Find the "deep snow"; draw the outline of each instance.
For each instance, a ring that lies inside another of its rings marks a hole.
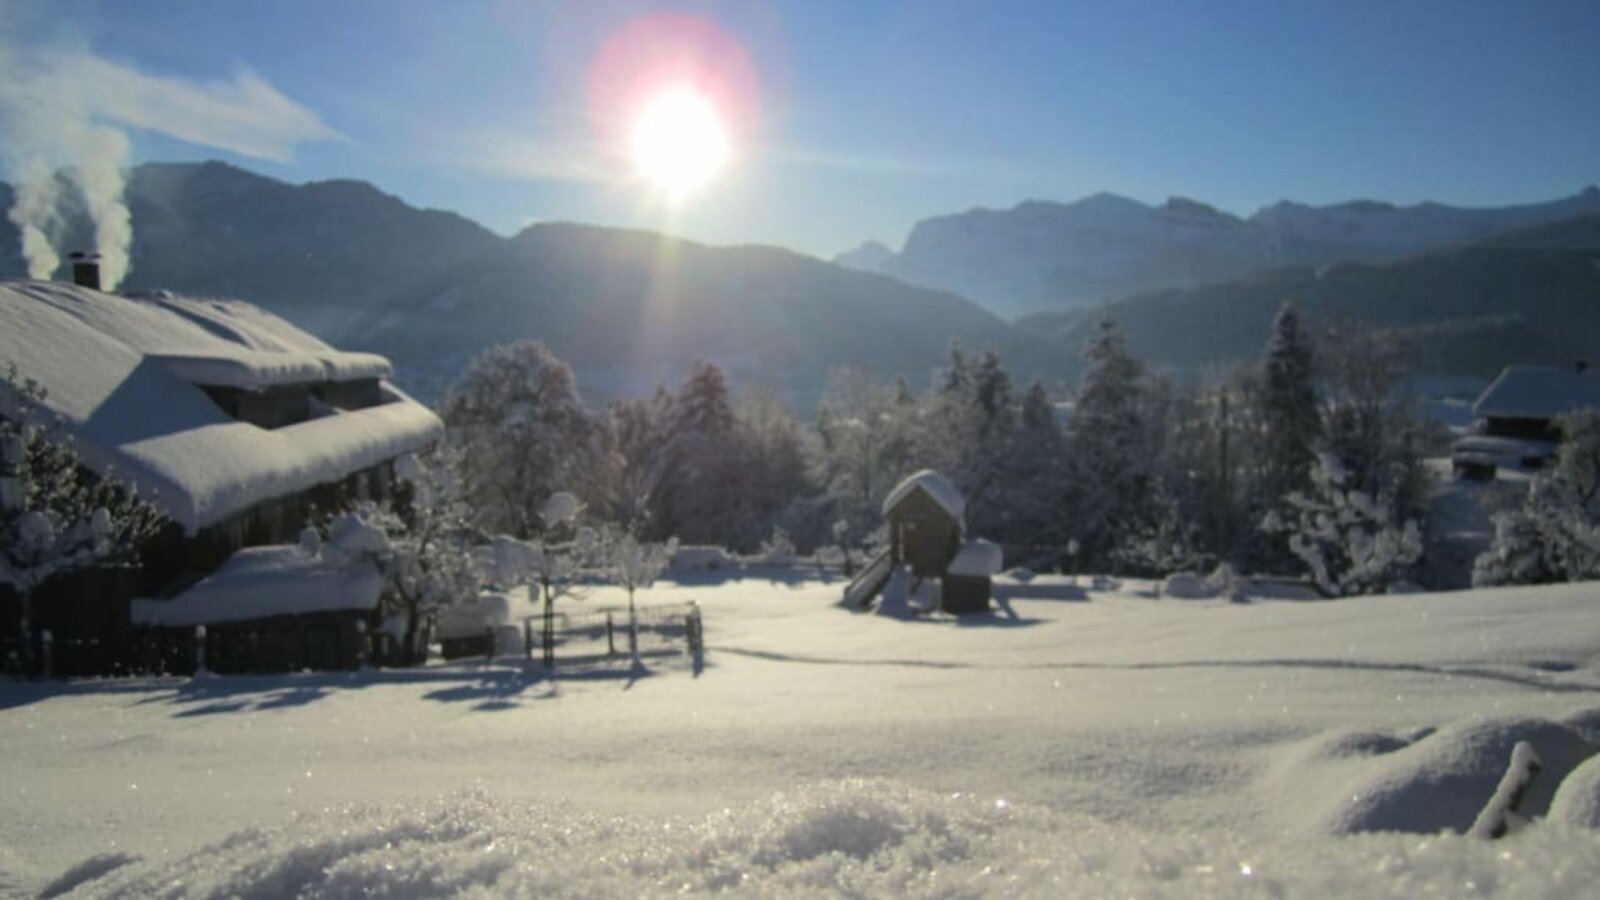
[[[1298,602],[1160,599],[1148,583],[1102,592],[1058,577],[998,581],[998,612],[976,620],[912,619],[853,613],[837,605],[844,582],[803,580],[789,573],[710,573],[641,593],[641,602],[701,601],[710,651],[698,677],[687,659],[655,658],[643,675],[619,664],[562,672],[553,681],[511,660],[369,673],[0,685],[0,886],[19,896],[76,888],[81,896],[452,896],[483,888],[490,895],[638,896],[732,888],[769,895],[846,891],[872,895],[1578,896],[1600,881],[1600,832],[1579,826],[1599,784],[1591,761],[1555,805],[1574,813],[1490,844],[1459,835],[1496,787],[1516,739],[1530,740],[1547,764],[1528,803],[1548,806],[1562,776],[1600,741],[1600,584]],[[626,605],[619,592],[599,589],[566,610]]]

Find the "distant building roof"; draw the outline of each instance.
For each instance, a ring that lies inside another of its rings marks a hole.
[[[43,406],[59,418],[88,466],[100,472],[113,467],[190,534],[260,502],[337,480],[400,455],[426,448],[442,434],[442,424],[431,411],[385,383],[377,405],[351,410],[321,408],[308,420],[269,430],[231,417],[199,385],[258,390],[285,385],[382,378],[390,366],[380,355],[341,352],[278,317],[243,302],[191,299],[164,292],[131,298],[60,283],[0,279],[0,371],[14,363],[21,378],[35,380],[48,392]],[[0,384],[0,414],[15,415],[17,399]]]
[[[882,513],[886,515],[914,491],[922,490],[954,519],[960,521],[964,514],[964,500],[960,493],[946,477],[932,469],[924,469],[906,478],[889,493],[882,505]]]
[[[1480,418],[1512,418],[1551,419],[1585,407],[1600,407],[1600,373],[1592,368],[1518,365],[1505,368],[1476,401],[1473,408],[1474,415]]]

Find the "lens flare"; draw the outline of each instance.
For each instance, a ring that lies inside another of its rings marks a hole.
[[[602,44],[591,63],[588,81],[589,116],[601,146],[629,164],[638,179],[678,208],[684,198],[705,186],[740,156],[737,148],[749,144],[757,116],[757,78],[753,60],[741,43],[716,23],[703,16],[669,13],[644,15],[628,21]]]

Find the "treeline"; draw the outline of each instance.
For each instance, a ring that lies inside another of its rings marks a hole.
[[[571,491],[586,503],[586,515],[647,539],[719,544],[746,552],[781,530],[803,549],[833,543],[855,546],[872,542],[882,499],[901,478],[924,467],[942,471],[966,494],[969,531],[1003,543],[1012,564],[1143,574],[1206,569],[1224,561],[1251,571],[1307,571],[1329,594],[1377,589],[1418,562],[1425,489],[1422,454],[1429,435],[1401,395],[1401,358],[1382,338],[1347,328],[1329,333],[1315,351],[1291,307],[1285,306],[1257,365],[1198,381],[1179,381],[1154,372],[1129,354],[1113,321],[1103,319],[1085,351],[1087,370],[1074,392],[1058,401],[1039,382],[1016,386],[997,354],[953,351],[936,384],[922,391],[851,368],[832,372],[814,418],[803,422],[772,395],[734,397],[719,367],[699,361],[679,387],[592,411],[581,401],[571,369],[537,342],[495,347],[474,359],[440,404],[458,458],[463,492],[484,529],[529,538],[541,528],[535,511],[555,491]]]

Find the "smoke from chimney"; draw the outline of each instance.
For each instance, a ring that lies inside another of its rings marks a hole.
[[[81,94],[43,80],[30,80],[28,71],[15,68],[0,45],[0,78],[7,82],[0,94],[0,153],[16,196],[7,216],[21,231],[21,249],[32,279],[52,278],[61,262],[57,246],[68,230],[63,211],[62,190],[76,190],[81,196],[101,261],[101,280],[107,290],[113,290],[128,272],[132,219],[124,201],[124,170],[130,149],[126,135],[114,128],[92,122],[89,105]]]

